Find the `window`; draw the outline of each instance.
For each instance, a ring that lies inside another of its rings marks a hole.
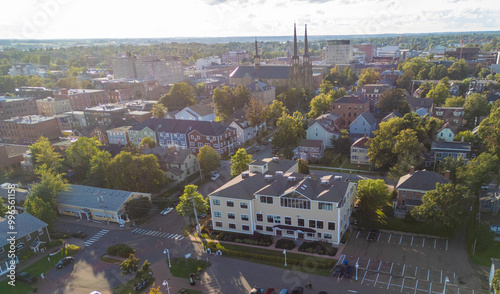
[[[261,225],[256,225],[256,230],[259,231],[263,231],[263,226]]]
[[[314,233],[307,233],[307,237],[312,238],[314,238]]]
[[[291,225],[291,217],[285,217],[285,224],[287,225]]]
[[[324,235],[323,235],[325,239],[332,239],[333,235],[332,237],[332,234],[328,233],[324,233]]]
[[[298,221],[298,226],[303,227],[305,226],[304,219],[299,218]]]
[[[235,214],[233,213],[228,213],[228,218],[231,219],[235,219]]]
[[[249,231],[249,226],[247,225],[242,225],[242,230],[245,231]]]
[[[404,196],[402,197],[406,197],[406,191],[403,191],[402,195]]]
[[[316,221],[314,220],[309,220],[309,227],[312,228],[316,228]]]
[[[249,220],[249,216],[247,215],[241,215],[241,219],[244,221],[248,221]]]
[[[323,221],[317,221],[316,223],[316,227],[319,229],[323,229]]]
[[[267,215],[267,222],[272,223],[274,222],[274,216],[272,215]]]
[[[282,207],[286,207],[304,209],[310,209],[310,207],[311,205],[309,200],[298,199],[285,197],[281,197],[280,199],[280,203]]]
[[[273,198],[268,196],[260,196],[260,203],[274,204],[273,203]]]
[[[240,202],[240,208],[247,209],[248,209],[248,203],[246,202]]]
[[[295,235],[295,232],[292,230],[288,230],[285,232],[289,235]]]
[[[415,200],[416,196],[416,192],[413,192],[413,197]]]
[[[317,238],[321,238],[321,234],[322,235],[319,231],[317,234]]]
[[[263,221],[263,214],[257,214],[257,221]]]
[[[218,199],[213,199],[213,205],[220,205],[220,200]]]
[[[219,211],[214,211],[214,217],[222,218],[220,217],[222,217],[222,213]]]
[[[236,229],[236,225],[233,223],[229,223],[229,228],[232,229]]]
[[[266,227],[266,231],[269,232],[273,232],[273,227],[267,226]]]
[[[335,223],[333,222],[328,222],[328,230],[335,230]]]
[[[43,235],[43,229],[39,229],[38,232],[39,235]]]
[[[234,207],[234,202],[232,201],[226,201],[226,205],[229,207]]]
[[[318,205],[318,209],[321,210],[328,210],[332,211],[333,209],[333,204],[331,203],[319,202]]]
[[[224,227],[223,226],[222,222],[215,222],[215,226],[220,228]]]

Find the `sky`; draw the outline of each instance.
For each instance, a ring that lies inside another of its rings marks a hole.
[[[500,7],[495,0],[235,0],[130,0],[126,1],[106,0],[3,0],[0,6],[0,39],[119,38],[217,37],[246,36],[285,36],[293,34],[293,22],[297,23],[299,35],[303,30],[303,25],[308,24],[308,35],[359,35],[393,33],[401,34],[412,33],[478,31],[500,31]]]

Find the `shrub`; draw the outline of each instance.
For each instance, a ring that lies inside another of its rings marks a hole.
[[[256,245],[265,246],[270,246],[272,243],[272,236],[268,235],[264,235],[256,232],[253,235],[237,233],[228,232],[214,231],[213,234],[217,240],[228,241],[232,242],[252,244]]]
[[[125,258],[129,257],[131,255],[130,254],[134,253],[134,249],[131,247],[127,245],[123,244],[117,244],[107,248],[107,254],[115,256],[119,256]]]
[[[303,242],[299,248],[298,249],[299,251],[304,252],[320,254],[326,254],[330,256],[335,256],[337,252],[337,248],[333,247],[329,243],[325,242],[313,241],[315,242]]]
[[[278,248],[284,249],[291,250],[296,246],[295,242],[293,240],[285,239],[279,239],[276,243],[275,247]]]

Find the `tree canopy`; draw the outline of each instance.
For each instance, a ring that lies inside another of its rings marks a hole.
[[[388,188],[384,181],[380,179],[376,180],[370,179],[365,180],[359,180],[358,185],[357,192],[360,220],[364,226],[374,226],[375,222],[378,217],[377,211],[383,208],[383,206],[387,205],[390,199]]]
[[[497,155],[497,157],[500,157],[500,107],[491,112],[489,116],[480,123],[478,133],[487,150],[491,153]]]
[[[409,106],[405,98],[405,94],[403,89],[389,89],[382,93],[377,103],[376,102],[376,107],[382,111],[382,113],[387,114],[395,110],[396,110],[403,115],[411,111]]]
[[[147,145],[148,148],[155,148],[156,146],[156,142],[152,138],[148,136],[149,137],[145,137],[141,142],[139,146],[142,147]]]
[[[333,101],[332,97],[328,94],[326,94],[320,93],[320,94],[313,98],[310,103],[310,109],[311,109],[307,116],[311,118],[315,118],[325,113],[329,113],[331,104]]]
[[[147,216],[152,206],[150,199],[147,197],[140,197],[129,201],[125,203],[125,210],[129,218],[133,220],[142,218]]]
[[[265,122],[268,115],[268,108],[266,108],[264,102],[261,101],[256,99],[251,99],[249,103],[245,108],[245,116],[246,118],[249,122],[252,127],[255,127],[260,125]]]
[[[90,163],[93,157],[99,153],[99,148],[102,144],[98,141],[96,137],[90,138],[84,137],[80,137],[77,141],[72,144],[66,151],[67,160],[75,173],[75,177],[79,180],[83,180],[87,175],[90,168]]]
[[[213,93],[213,98],[216,109],[217,116],[220,120],[224,120],[230,116],[238,109],[242,108],[249,103],[251,98],[251,94],[247,87],[243,85],[238,85],[235,89],[228,86],[225,86],[221,88],[216,88]]]
[[[62,168],[62,164],[63,160],[60,154],[56,152],[52,146],[47,138],[42,135],[35,143],[29,146],[29,150],[30,150],[34,167],[36,169],[43,165],[52,170],[57,172]]]
[[[210,146],[208,145],[204,145],[206,146],[201,147],[199,152],[197,156],[200,166],[202,170],[202,173],[206,175],[220,167],[221,163],[219,154]]]
[[[180,215],[189,217],[190,219],[194,219],[195,215],[194,211],[193,202],[195,207],[196,207],[196,211],[197,215],[201,215],[206,213],[208,208],[208,203],[204,200],[202,195],[197,191],[198,187],[195,185],[186,185],[184,189],[184,193],[179,197],[179,203],[176,207],[176,210]]]
[[[464,108],[464,118],[467,122],[467,124],[470,128],[474,128],[480,120],[480,116],[488,116],[490,112],[490,105],[485,95],[479,94],[472,94],[466,98],[463,106]]]
[[[165,118],[167,110],[165,106],[161,103],[156,103],[153,105],[152,112],[154,117],[157,118]]]
[[[376,72],[371,68],[367,67],[369,68],[364,68],[359,76],[359,78],[357,86],[360,87],[361,87],[366,84],[375,84],[380,78],[380,74]]]
[[[245,149],[244,148],[240,148],[231,158],[231,176],[234,177],[238,176],[240,174],[245,171],[249,169],[249,163],[253,162],[252,161],[252,156],[249,154],[247,154]]]
[[[185,107],[190,105],[195,104],[195,97],[194,90],[191,86],[184,82],[179,83],[175,83],[167,94],[163,95],[159,100],[163,105],[169,109],[181,109]]]

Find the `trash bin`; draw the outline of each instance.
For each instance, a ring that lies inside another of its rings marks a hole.
[[[191,286],[194,286],[195,284],[195,275],[194,273],[190,273],[189,276],[189,281]]]

